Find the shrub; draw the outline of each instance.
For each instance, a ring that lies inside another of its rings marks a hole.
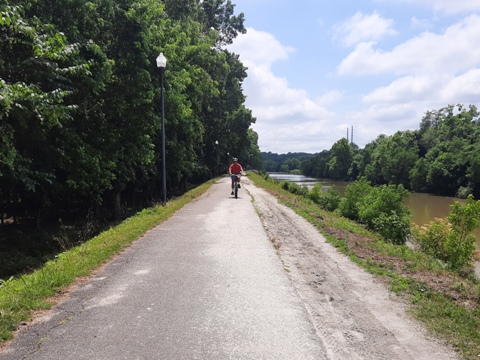
[[[322,194],[321,195],[318,202],[320,206],[324,209],[328,211],[332,211],[336,210],[339,206],[341,199],[340,193],[335,188],[331,187],[324,193]]]
[[[307,186],[303,185],[301,186],[295,183],[287,181],[282,181],[280,185],[283,189],[288,191],[291,193],[305,197],[309,197],[308,196],[309,191]]]
[[[379,233],[387,239],[397,244],[404,244],[410,232],[410,211],[408,207],[403,204],[403,197],[409,193],[402,185],[383,185],[381,186],[372,188],[362,199],[359,205],[358,216],[360,222],[365,223],[367,227]]]
[[[443,261],[452,269],[457,271],[467,266],[471,263],[475,246],[475,236],[471,233],[480,225],[480,202],[474,200],[472,195],[468,195],[466,204],[463,207],[458,201],[451,205],[449,216],[445,219],[436,219],[427,226],[413,228],[413,241],[419,245],[420,250]]]
[[[307,197],[315,203],[318,204],[320,199],[322,195],[322,185],[320,184],[315,184],[309,192]]]
[[[449,223],[447,219],[440,219],[436,218],[427,225],[420,227],[415,225],[412,229],[412,239],[419,248],[419,250],[438,259],[448,262],[448,255],[445,248],[445,244],[448,236],[452,230],[451,224]]]
[[[285,180],[280,183],[280,187],[285,190],[289,191],[290,186],[290,182]]]
[[[465,206],[462,206],[458,201],[451,205],[448,220],[452,225],[452,231],[449,235],[445,244],[449,257],[449,264],[454,269],[459,269],[469,264],[472,260],[473,252],[475,249],[475,237],[472,233],[475,229],[479,227],[480,221],[480,201],[475,201],[472,195],[468,195]]]
[[[346,187],[344,196],[341,200],[338,207],[341,215],[355,221],[359,220],[359,206],[365,196],[371,191],[372,187],[370,184],[371,183],[363,178],[356,181],[352,184]]]
[[[375,219],[373,219],[373,230],[380,234],[386,239],[397,245],[404,245],[406,241],[410,234],[410,228],[411,222],[409,214],[399,214],[392,212],[389,214],[382,213]]]

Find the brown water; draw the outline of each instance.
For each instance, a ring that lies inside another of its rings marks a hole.
[[[421,226],[429,223],[436,218],[444,218],[449,215],[450,205],[457,201],[461,203],[465,203],[465,200],[452,197],[436,196],[431,194],[419,193],[412,193],[405,198],[405,205],[409,207],[412,215],[412,222],[417,225]],[[308,178],[302,175],[297,175],[277,173],[270,173],[270,177],[280,180],[286,180],[294,182],[300,185],[306,185],[310,187],[320,182],[323,186],[334,186],[342,194],[344,193],[344,189],[351,182],[337,182],[326,179],[320,179]],[[480,246],[480,228],[475,231],[475,233],[477,240],[477,245]]]

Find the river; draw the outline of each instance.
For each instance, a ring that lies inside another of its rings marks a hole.
[[[405,205],[409,207],[412,215],[412,222],[417,225],[422,226],[429,223],[436,218],[445,218],[449,213],[449,206],[456,201],[464,204],[465,200],[452,197],[436,196],[436,195],[421,193],[410,193],[405,199]],[[297,175],[281,173],[268,173],[273,178],[279,180],[287,180],[302,185],[306,185],[311,188],[314,185],[319,183],[327,187],[334,186],[343,195],[345,187],[352,182],[346,182],[334,181],[327,179],[319,179],[306,177],[302,175]],[[477,246],[480,246],[480,228],[475,231],[475,233],[477,240]]]

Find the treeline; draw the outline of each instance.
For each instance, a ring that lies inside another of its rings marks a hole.
[[[480,198],[480,115],[476,107],[471,105],[467,108],[461,105],[451,105],[439,110],[428,111],[422,119],[418,131],[400,131],[392,136],[381,135],[374,141],[366,145],[363,150],[350,143],[344,138],[335,143],[330,150],[326,150],[303,162],[301,167],[304,175],[313,177],[340,180],[355,180],[363,178],[375,185],[391,184],[402,185],[407,189],[417,192],[426,192],[446,196],[455,196],[466,198],[470,193],[476,198]]]
[[[300,172],[302,167],[302,162],[312,158],[315,155],[301,152],[297,153],[278,154],[270,152],[261,152],[264,170],[268,172],[280,172],[291,173]]]
[[[231,156],[237,156],[243,165],[257,167],[261,165],[258,136],[249,126],[256,120],[245,106],[242,85],[247,73],[238,56],[224,49],[240,33],[245,33],[243,14],[234,15],[234,6],[230,0],[91,0],[0,0],[0,221],[34,219],[38,225],[45,219],[71,216],[84,216],[88,211],[102,209],[109,215],[118,215],[124,206],[144,205],[162,196],[161,131],[166,133],[166,172],[168,197],[184,192],[191,183],[198,183],[225,171]],[[154,61],[161,51],[168,60],[164,78],[165,129],[161,129],[161,103],[160,74]]]

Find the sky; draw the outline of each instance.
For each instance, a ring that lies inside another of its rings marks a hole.
[[[392,135],[398,131],[417,130],[426,112],[457,104],[480,106],[480,0],[231,0],[235,5],[235,14],[244,13],[247,32],[238,36],[227,49],[238,54],[248,73],[243,85],[247,108],[251,109],[256,121],[251,127],[259,134],[258,144],[261,151],[282,154],[290,152],[316,153],[331,149],[332,145],[342,138],[347,138],[362,148],[382,134]]]

